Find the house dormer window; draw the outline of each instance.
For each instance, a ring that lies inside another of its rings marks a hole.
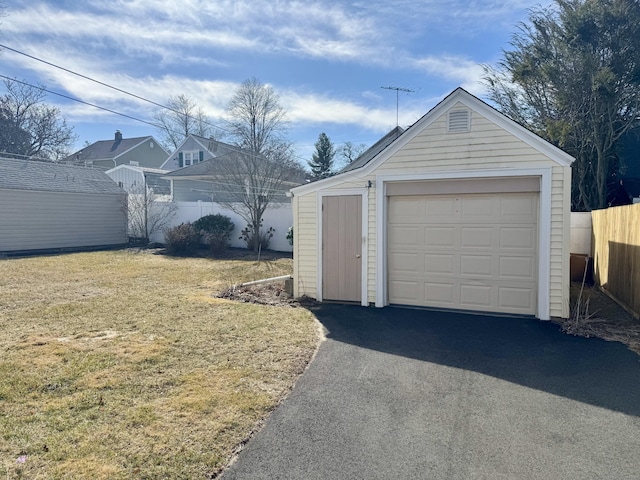
[[[179,153],[179,167],[184,167],[196,164],[203,161],[203,151],[184,151]]]

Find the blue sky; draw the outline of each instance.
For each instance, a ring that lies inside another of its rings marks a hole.
[[[237,85],[252,76],[273,87],[286,111],[289,124],[288,136],[301,163],[309,159],[319,134],[324,131],[337,146],[346,141],[370,145],[396,125],[396,92],[380,88],[390,86],[415,90],[399,95],[399,124],[406,128],[459,85],[483,99],[482,64],[496,64],[518,23],[527,19],[528,10],[540,3],[523,0],[369,0],[365,1],[211,0],[159,0],[65,1],[5,0],[5,15],[0,20],[0,43],[162,104],[172,95],[184,94],[194,99],[216,125],[224,126],[226,106]],[[135,117],[151,121],[156,107],[5,49],[0,49],[0,74],[16,78]],[[58,106],[79,137],[77,148],[88,142],[112,138],[118,128],[126,138],[158,134],[151,126],[49,95],[46,102]]]

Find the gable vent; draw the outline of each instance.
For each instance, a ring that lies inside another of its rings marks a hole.
[[[448,132],[453,133],[470,132],[470,111],[465,109],[466,110],[458,110],[450,111],[448,115]]]

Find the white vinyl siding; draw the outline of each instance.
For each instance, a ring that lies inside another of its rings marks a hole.
[[[0,190],[0,203],[3,207],[0,212],[0,251],[14,251],[120,245],[127,243],[126,195],[88,194],[37,191],[29,190]]]
[[[296,297],[306,295],[317,299],[317,267],[316,269],[318,244],[317,233],[317,223],[316,218],[319,213],[317,210],[317,194],[315,193],[299,197],[294,197],[293,205],[294,217],[294,276],[297,281],[294,287]]]

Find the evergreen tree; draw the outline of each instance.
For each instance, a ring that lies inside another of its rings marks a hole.
[[[620,165],[617,156],[620,139],[640,122],[640,1],[636,0],[555,0],[550,8],[538,7],[531,12],[528,24],[522,24],[511,42],[513,49],[505,52],[497,70],[489,68],[485,77],[491,98],[502,112],[563,149],[576,158],[572,168],[572,206],[574,210],[590,210],[605,207],[612,202],[619,184]]]
[[[335,153],[335,149],[329,137],[324,132],[319,135],[317,142],[315,144],[316,150],[308,164],[311,168],[312,178],[315,180],[326,178],[333,175],[333,166]]]

